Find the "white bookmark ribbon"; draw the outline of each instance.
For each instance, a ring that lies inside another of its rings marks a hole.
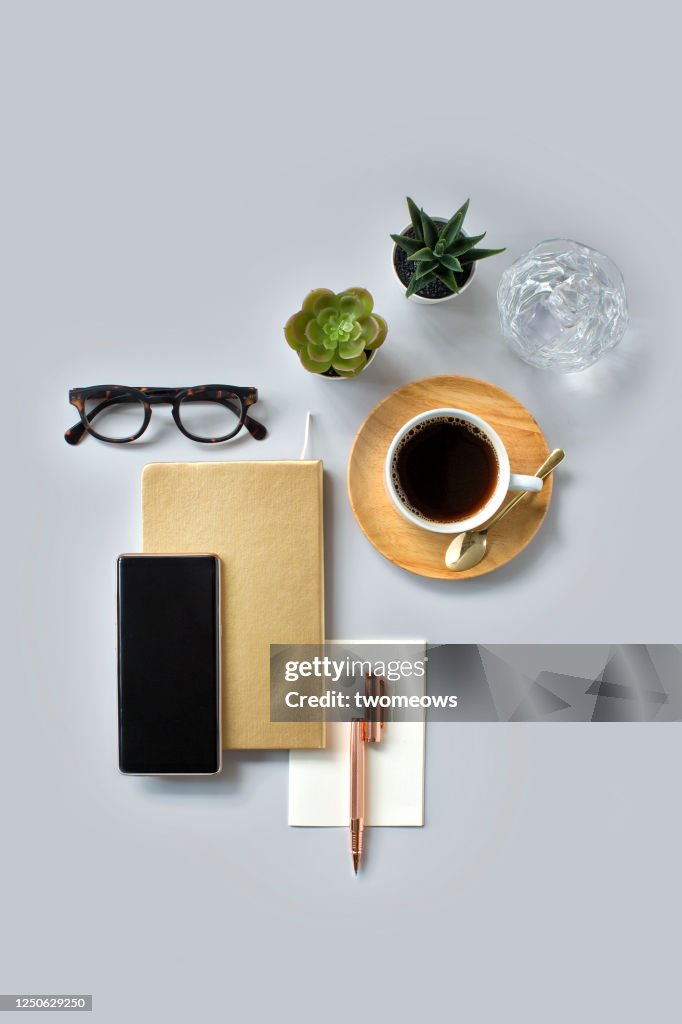
[[[310,427],[312,416],[311,412],[307,410],[306,417],[303,447],[299,459],[305,461],[308,457],[308,453],[310,437]]]

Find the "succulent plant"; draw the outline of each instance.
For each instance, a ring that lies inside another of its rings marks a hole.
[[[336,294],[329,289],[319,288],[310,292],[305,299],[300,310],[289,318],[284,329],[287,342],[297,353],[304,368],[310,372],[330,376],[355,377],[365,368],[370,355],[384,342],[387,332],[386,322],[373,311],[373,297],[366,289],[354,287]]]
[[[500,253],[505,249],[491,249],[477,248],[478,243],[485,237],[485,233],[477,236],[468,236],[461,231],[469,204],[468,199],[444,226],[440,226],[408,197],[407,201],[412,227],[411,234],[391,234],[396,245],[406,253],[408,260],[414,263],[414,270],[407,288],[406,296],[420,291],[433,282],[438,281],[451,292],[458,293],[460,285],[456,275],[466,273],[467,266],[481,259]]]

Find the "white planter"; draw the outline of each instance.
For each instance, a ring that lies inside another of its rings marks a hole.
[[[329,376],[324,373],[316,375],[328,381],[344,381],[356,379],[366,370],[373,361],[378,349],[374,350],[370,350],[366,363],[360,372],[356,377],[348,377],[340,375],[334,376]]]
[[[471,264],[471,271],[466,281],[460,288],[458,292],[453,292],[448,295],[437,298],[424,297],[415,293],[407,297],[412,301],[424,304],[435,304],[445,302],[458,297],[468,288],[475,275],[477,264],[475,262]],[[394,242],[392,257],[392,267],[395,276],[404,295],[407,287],[404,283],[397,272],[395,259],[397,247]],[[412,225],[408,224],[400,234],[406,234],[411,229]],[[435,219],[436,224],[444,224],[447,222],[439,218]],[[467,232],[462,232],[465,236]]]

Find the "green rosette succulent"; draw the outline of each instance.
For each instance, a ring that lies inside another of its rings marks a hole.
[[[365,288],[353,287],[337,294],[326,288],[315,289],[307,295],[300,310],[291,316],[285,326],[284,331],[287,342],[297,353],[304,368],[310,372],[330,376],[355,377],[364,369],[371,354],[384,342],[387,332],[387,323],[373,311],[373,297]]]

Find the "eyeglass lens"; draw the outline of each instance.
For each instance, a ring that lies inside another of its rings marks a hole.
[[[135,395],[124,392],[111,394],[107,398],[105,390],[85,399],[85,414],[91,429],[104,438],[110,440],[124,440],[138,433],[144,425],[145,407],[141,400]]]

